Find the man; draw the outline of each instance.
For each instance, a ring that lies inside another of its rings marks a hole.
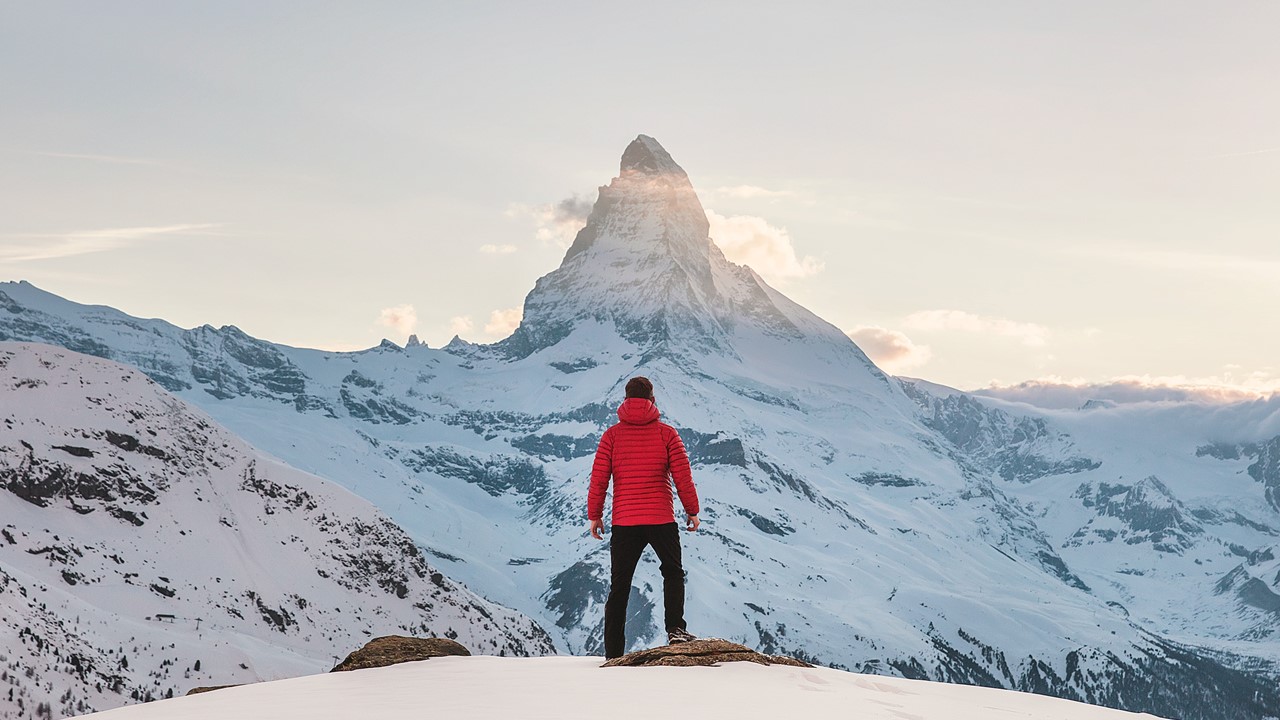
[[[658,421],[660,414],[656,406],[652,383],[645,377],[634,377],[625,385],[626,398],[617,411],[620,422],[604,432],[595,457],[588,496],[588,514],[592,537],[602,540],[604,499],[612,476],[613,484],[612,531],[610,542],[611,564],[611,587],[605,610],[604,642],[606,658],[611,659],[624,654],[626,609],[634,571],[646,545],[652,546],[660,562],[664,593],[665,624],[670,645],[695,639],[687,630],[684,618],[684,573],[682,565],[680,540],[674,514],[671,489],[672,480],[687,515],[687,530],[696,531],[699,526],[699,503],[686,450],[675,428]]]

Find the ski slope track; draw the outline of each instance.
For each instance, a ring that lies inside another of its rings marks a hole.
[[[477,597],[432,567],[409,537],[375,508],[338,486],[265,456],[133,368],[46,345],[0,343],[0,688],[0,718],[63,717],[186,692],[193,686],[273,679],[327,670],[372,636],[395,633],[452,636],[479,652],[526,655],[552,652],[550,638],[530,619]]]
[[[187,329],[64,300],[25,283],[0,284],[0,337],[43,342],[128,364],[288,465],[342,485],[389,515],[443,572],[492,601],[524,613],[550,632],[560,653],[598,654],[608,575],[608,545],[585,537],[585,493],[592,455],[632,375],[651,377],[666,421],[681,429],[703,501],[703,532],[684,536],[690,630],[835,667],[872,673],[1024,690],[1172,718],[1280,717],[1280,642],[1280,400],[1225,406],[1162,404],[1050,413],[882,373],[841,331],[768,286],[754,271],[727,261],[709,236],[707,219],[687,174],[655,140],[642,135],[625,150],[618,177],[605,187],[560,267],[540,279],[525,300],[523,322],[510,338],[486,346],[456,338],[443,348],[390,343],[352,354],[291,348],[250,337],[234,327]],[[655,562],[639,568],[627,627],[633,649],[661,639],[660,580]]]

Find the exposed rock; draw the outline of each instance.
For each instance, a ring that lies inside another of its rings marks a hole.
[[[765,655],[742,645],[721,639],[711,638],[664,646],[633,652],[605,662],[603,667],[638,666],[644,667],[663,666],[713,666],[723,662],[747,661],[765,665],[785,665],[801,667],[814,667],[808,663],[790,657]]]
[[[193,688],[185,694],[189,696],[234,687],[239,687],[241,684],[229,684],[231,685],[211,686],[206,686]]]
[[[399,636],[386,636],[374,639],[358,650],[352,653],[330,672],[337,672],[380,667],[444,656],[471,656],[470,652],[458,642],[443,638],[418,638]]]

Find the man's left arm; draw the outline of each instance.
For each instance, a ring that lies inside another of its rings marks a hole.
[[[677,431],[673,429],[667,445],[669,469],[676,488],[677,494],[688,516],[688,530],[697,530],[700,523],[698,517],[700,510],[699,498],[692,477],[691,467],[686,448]]]
[[[602,436],[593,463],[588,496],[588,518],[590,522],[590,534],[597,539],[602,539],[603,523],[602,518],[606,494],[612,473],[612,433],[607,429]]]

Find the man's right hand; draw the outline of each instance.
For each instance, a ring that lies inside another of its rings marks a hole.
[[[590,520],[590,532],[593,538],[599,540],[603,540],[602,532],[604,527],[602,519]]]

